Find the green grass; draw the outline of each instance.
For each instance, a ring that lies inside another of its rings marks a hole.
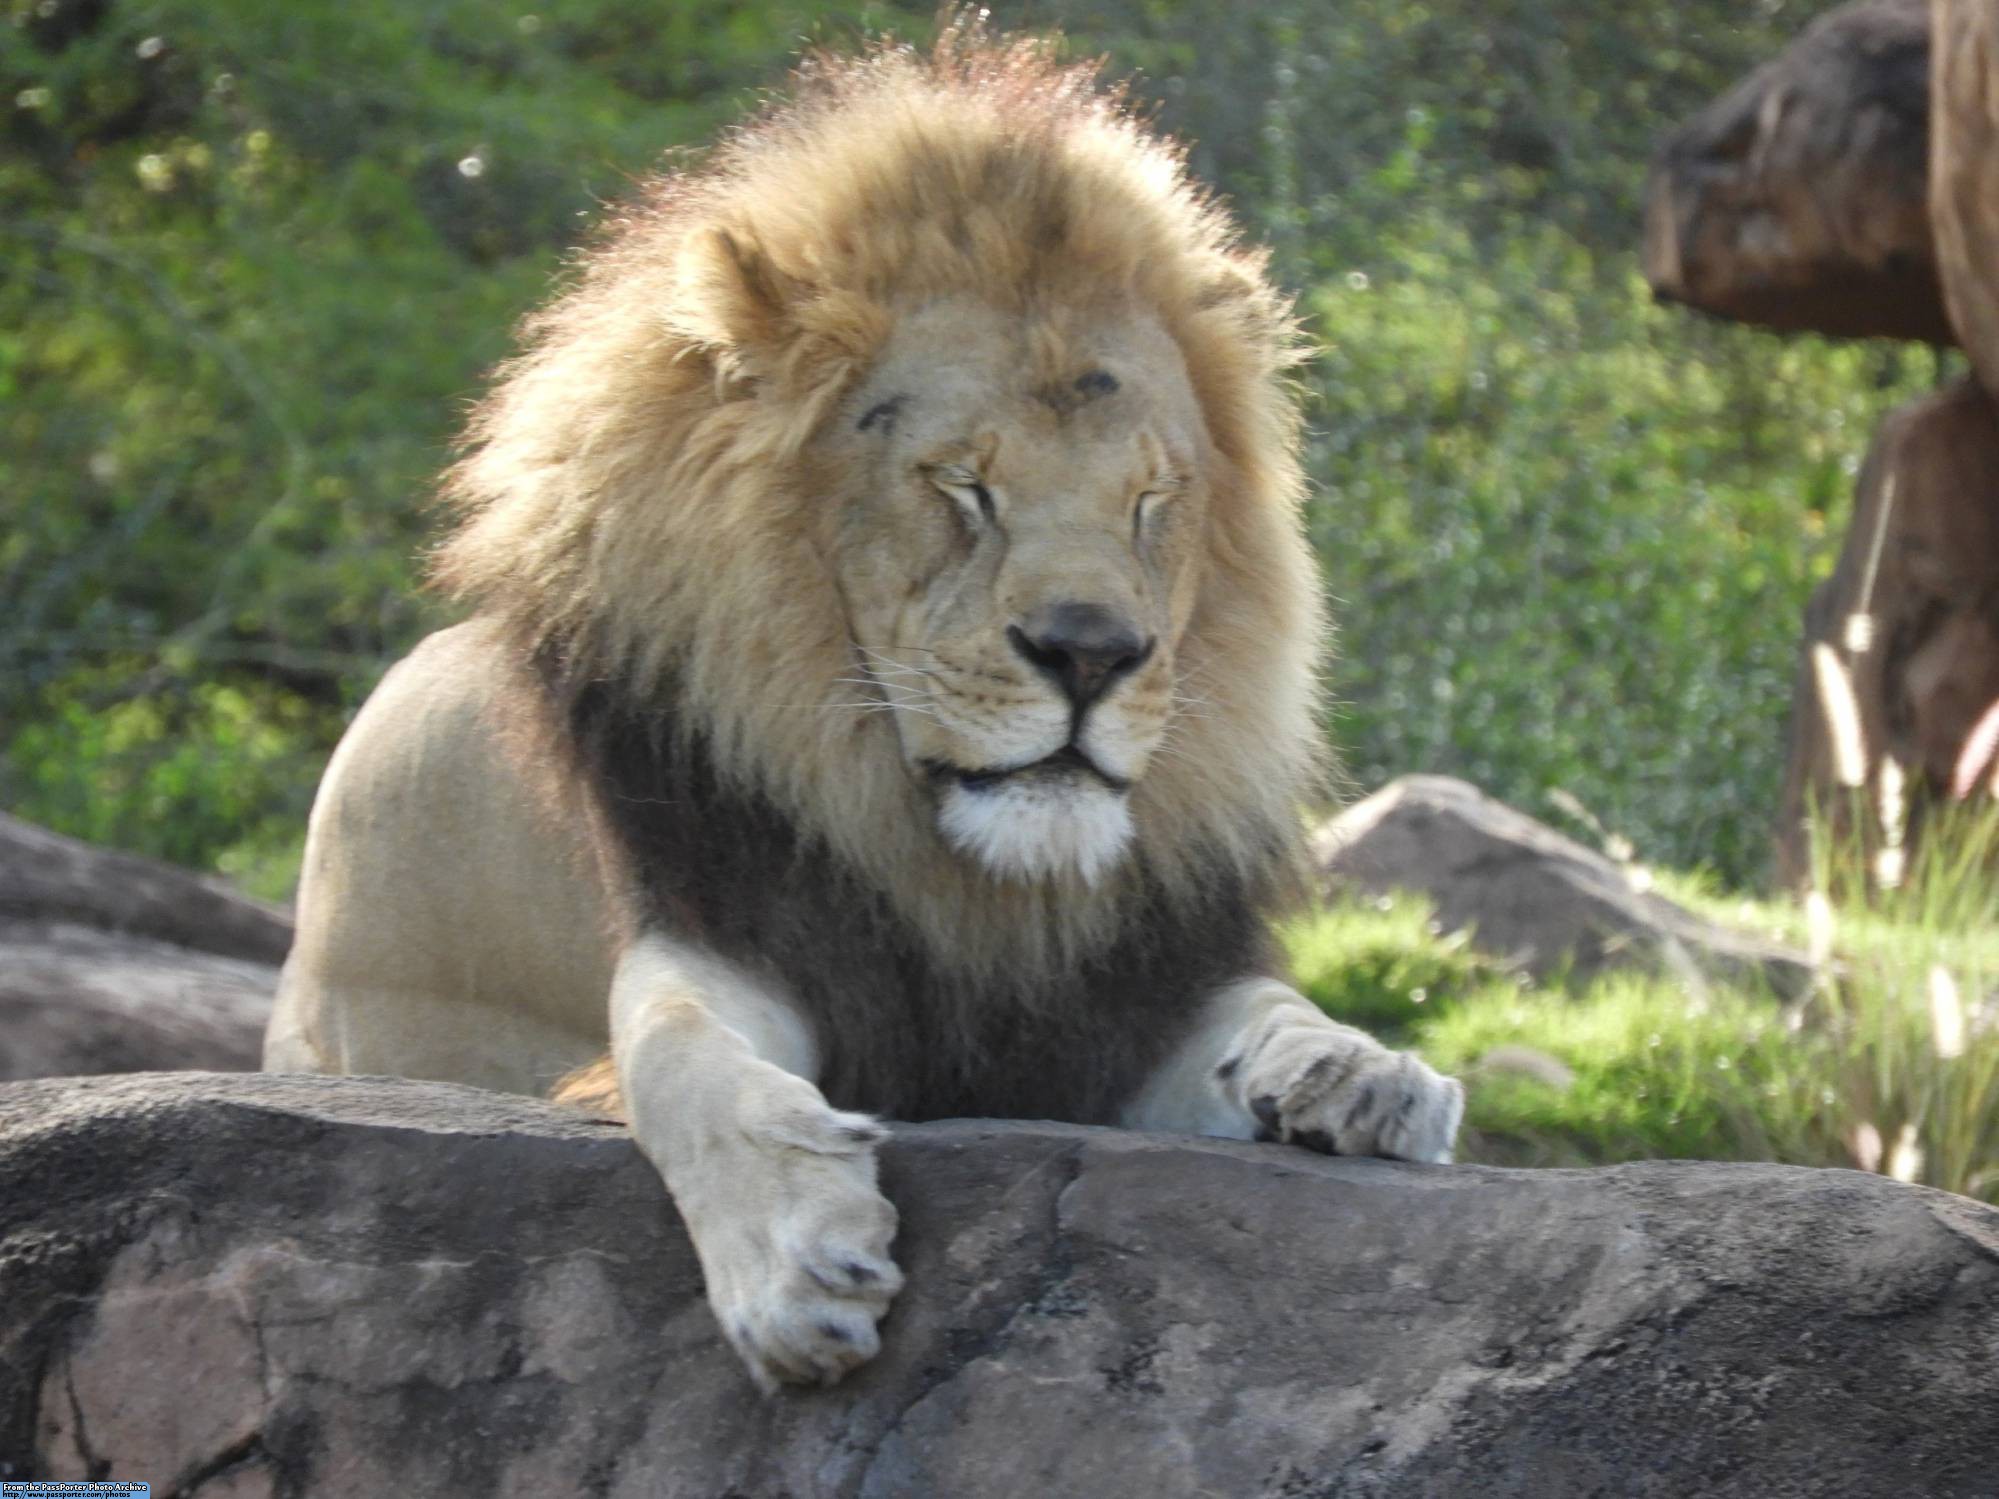
[[[1899,884],[1884,890],[1860,876],[1857,857],[1826,848],[1818,898],[1743,902],[1682,876],[1662,875],[1659,888],[1715,918],[1816,948],[1821,978],[1806,999],[1788,1006],[1765,992],[1628,973],[1604,976],[1579,990],[1533,985],[1478,956],[1460,936],[1438,937],[1419,898],[1338,906],[1295,924],[1286,934],[1299,986],[1329,1013],[1414,1049],[1468,1083],[1469,1103],[1460,1159],[1506,1165],[1588,1165],[1649,1158],[1730,1159],[1863,1167],[1999,1203],[1999,888],[1988,872],[1999,863],[1999,806],[1986,804],[1932,821],[1925,848]]]
[[[1357,904],[1332,906],[1287,928],[1283,935],[1297,986],[1330,1014],[1394,1042],[1409,1041],[1424,1022],[1490,989],[1512,994],[1517,988],[1500,965],[1472,950],[1465,934],[1436,935],[1430,908],[1419,898],[1401,895]]]

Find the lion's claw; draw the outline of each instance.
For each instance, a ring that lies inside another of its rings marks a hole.
[[[1269,1027],[1237,1072],[1246,1107],[1261,1125],[1258,1137],[1299,1145],[1325,1154],[1387,1157],[1414,1161],[1449,1162],[1463,1107],[1463,1088],[1456,1080],[1442,1076],[1411,1054],[1390,1051],[1363,1033],[1302,1011]]]

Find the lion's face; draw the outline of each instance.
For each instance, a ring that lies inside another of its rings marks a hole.
[[[1129,796],[1165,743],[1175,709],[1175,654],[1192,609],[1206,504],[1207,439],[1178,348],[1144,316],[1108,315],[1070,325],[1059,337],[964,300],[933,304],[905,319],[827,439],[843,494],[858,496],[833,519],[832,559],[856,655],[851,698],[890,715],[905,766],[931,796],[940,830],[952,845],[1002,874],[1033,879],[1072,872],[1092,882],[1121,857],[1132,834]]]

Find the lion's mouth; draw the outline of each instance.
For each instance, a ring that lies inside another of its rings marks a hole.
[[[935,760],[925,762],[924,769],[934,782],[954,784],[973,793],[989,791],[1007,783],[1033,779],[1058,780],[1086,776],[1121,794],[1131,790],[1131,782],[1107,772],[1073,742],[1042,758],[1014,766],[970,769]]]

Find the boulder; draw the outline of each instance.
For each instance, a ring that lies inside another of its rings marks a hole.
[[[0,813],[0,1080],[154,1069],[254,1070],[259,1064],[263,1033],[292,931],[288,911],[241,895],[224,884],[150,859],[90,846]]]
[[[1792,46],[1719,97],[1668,137],[1655,158],[1647,190],[1643,258],[1645,274],[1657,295],[1722,317],[1779,330],[1954,342],[1943,299],[1927,199],[1930,0],[1857,0],[1818,19]]]
[[[1931,203],[1942,281],[1951,318],[1987,390],[1999,395],[1999,7],[1986,0],[1934,0],[1934,27],[1939,42],[1933,60],[1933,91],[1937,100],[1932,129]]]
[[[0,813],[0,919],[58,922],[115,934],[149,939],[181,948],[276,966],[283,962],[292,941],[292,918],[286,909],[242,895],[224,882],[137,855],[97,847]]]
[[[698,1266],[655,1175],[622,1130],[528,1100],[394,1080],[156,1075],[0,1086],[0,1476],[146,1478],[157,1496],[561,1495],[1011,1499],[1024,1495],[1557,1499],[1564,1495],[1755,1496],[1989,1495],[1999,1464],[1999,1214],[1963,1199],[1858,1173],[1751,1165],[1659,1164],[1543,1173],[1321,1158],[1293,1149],[1027,1123],[959,1122],[896,1130],[883,1174],[903,1213],[898,1253],[910,1276],[878,1361],[836,1389],[757,1396],[703,1305]]]
[[[1999,615],[1992,604],[1999,575],[1999,403],[1968,377],[1894,412],[1883,422],[1859,479],[1855,512],[1833,575],[1812,595],[1792,709],[1778,848],[1778,877],[1791,886],[1805,885],[1810,875],[1808,817],[1813,811],[1869,854],[1884,840],[1878,793],[1884,760],[1894,760],[1904,774],[1904,847],[1919,841],[1925,814],[1951,786],[1974,728],[1999,697]],[[1829,651],[1850,688],[1856,737],[1846,769],[1816,655]],[[1852,781],[1854,759],[1868,797],[1844,796],[1841,775]]]
[[[1708,921],[1637,885],[1630,870],[1454,778],[1414,774],[1397,780],[1329,821],[1313,837],[1313,855],[1331,894],[1414,892],[1430,899],[1441,930],[1469,932],[1472,945],[1539,978],[1560,977],[1584,983],[1610,966],[1632,964],[1656,971],[1740,979],[1759,976],[1783,996],[1800,994],[1812,979],[1804,955]]]
[[[0,1081],[147,1070],[256,1070],[260,1064],[263,1034],[274,1001],[278,970],[270,965],[216,956],[142,938],[123,937],[69,924],[0,921]]]

